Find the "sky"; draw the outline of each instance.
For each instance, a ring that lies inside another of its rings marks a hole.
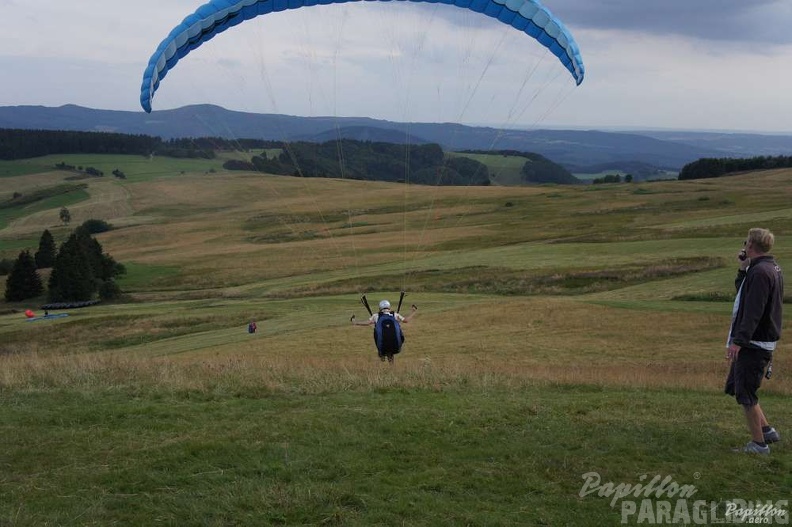
[[[586,78],[579,87],[564,67],[534,39],[487,16],[451,6],[411,2],[358,2],[312,7],[260,16],[219,35],[182,59],[163,81],[153,101],[154,111],[206,103],[240,111],[308,116],[351,116],[414,122],[454,122],[510,128],[562,128],[615,130],[658,129],[792,133],[792,0],[545,0],[543,4],[562,20],[578,43],[586,69]],[[143,71],[158,44],[181,20],[205,2],[189,0],[0,0],[0,106],[73,104],[100,109],[140,111],[139,96]]]

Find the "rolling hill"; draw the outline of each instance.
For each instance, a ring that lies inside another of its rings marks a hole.
[[[787,509],[792,459],[787,441],[773,444],[771,456],[752,457],[731,452],[749,439],[740,407],[722,393],[724,332],[730,327],[736,253],[749,226],[765,225],[777,234],[775,254],[783,267],[792,257],[792,168],[711,180],[584,186],[432,187],[370,181],[269,176],[219,170],[220,160],[79,154],[3,162],[0,194],[40,192],[70,182],[71,172],[53,168],[54,162],[96,167],[107,172],[120,166],[127,176],[80,179],[66,203],[42,200],[36,207],[16,207],[0,224],[0,257],[35,247],[43,228],[61,241],[86,218],[104,218],[116,228],[98,235],[104,249],[128,268],[121,288],[129,295],[128,302],[103,303],[66,312],[70,316],[29,322],[23,313],[41,299],[0,304],[0,423],[3,431],[0,525],[572,525],[597,527],[635,523],[631,498],[584,494],[580,489],[593,473],[606,489],[646,483],[657,475],[696,490],[694,514],[724,519],[725,500],[762,500]],[[356,327],[349,320],[367,317],[358,299],[396,299],[406,289],[405,310],[416,304],[418,314],[405,327],[407,343],[393,365],[378,361],[368,327]],[[776,427],[792,421],[792,367],[788,338],[781,341],[774,360],[777,374],[761,387],[762,406]],[[641,495],[639,524],[657,506],[659,518],[689,511],[695,501],[676,496]],[[60,206],[69,206],[72,225],[59,222]],[[257,320],[259,332],[245,331],[249,320]]]
[[[600,172],[603,168],[626,171],[638,162],[658,169],[677,170],[686,164],[703,157],[725,157],[786,154],[792,151],[792,136],[749,134],[731,134],[652,132],[619,133],[615,132],[571,130],[509,130],[449,123],[402,123],[358,117],[306,117],[238,112],[211,105],[197,105],[150,113],[102,110],[67,105],[62,107],[26,106],[0,107],[0,128],[46,129],[115,132],[158,136],[165,139],[188,137],[258,138],[272,140],[299,140],[319,142],[341,138],[419,144],[430,142],[439,144],[448,150],[515,150],[540,154],[574,172]]]

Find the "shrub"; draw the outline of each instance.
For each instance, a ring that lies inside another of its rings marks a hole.
[[[122,294],[121,290],[117,283],[114,280],[110,279],[102,282],[98,290],[99,298],[104,301],[114,300],[120,298]]]
[[[96,219],[87,219],[80,227],[84,229],[90,234],[96,234],[106,232],[112,229],[112,226],[104,220]]]

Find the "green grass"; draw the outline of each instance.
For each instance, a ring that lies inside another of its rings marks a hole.
[[[31,164],[27,161],[12,161],[0,160],[0,178],[23,176],[27,175],[36,174],[42,172],[41,167]]]
[[[120,277],[118,281],[120,286],[127,291],[135,291],[145,286],[151,288],[156,288],[158,284],[165,284],[180,273],[180,269],[174,266],[152,265],[136,263],[137,262],[124,262],[126,273]]]
[[[742,438],[727,425],[735,412],[724,396],[671,391],[604,390],[581,387],[526,386],[514,389],[459,384],[436,389],[357,389],[311,394],[298,384],[284,394],[261,388],[237,389],[221,376],[210,390],[176,392],[144,387],[3,393],[0,411],[5,447],[0,458],[5,469],[0,484],[0,518],[14,525],[150,524],[259,525],[397,525],[619,525],[620,509],[598,495],[579,496],[585,473],[598,472],[604,481],[637,483],[640,474],[670,476],[680,484],[695,485],[697,499],[718,502],[731,498],[783,499],[792,488],[792,464],[783,447],[772,459],[737,456],[727,450]],[[752,481],[750,495],[746,495],[745,481]]]
[[[87,184],[61,184],[55,186],[47,187],[21,193],[17,193],[8,199],[0,202],[0,209],[23,209],[42,200],[53,197],[57,197],[86,189]]]
[[[283,149],[281,148],[271,148],[267,149],[264,149],[264,151],[270,159],[278,156],[283,153]]]
[[[450,153],[447,154],[453,156],[466,157],[475,160],[487,166],[490,172],[490,179],[493,184],[507,186],[522,184],[522,176],[521,171],[527,160],[526,158],[519,156],[512,156],[497,154]]]
[[[124,155],[66,154],[64,155],[50,155],[32,159],[8,162],[10,167],[22,174],[29,173],[37,173],[56,170],[55,165],[62,162],[72,166],[93,167],[103,172],[105,178],[114,178],[111,173],[117,169],[122,171],[130,182],[145,181],[158,178],[176,176],[186,173],[207,173],[212,170],[219,172],[226,172],[222,167],[223,159],[208,160],[198,159],[181,159],[155,156],[150,158],[142,156]]]
[[[28,249],[34,252],[38,249],[39,240],[32,238],[18,238],[14,239],[0,239],[0,257],[9,258],[16,258],[19,252],[25,249]]]
[[[759,459],[722,453],[741,439],[729,424],[734,410],[723,396],[670,391],[603,390],[583,387],[560,389],[547,386],[504,387],[453,385],[436,390],[392,388],[305,393],[305,386],[293,385],[285,392],[233,386],[233,379],[221,375],[209,390],[175,392],[157,387],[85,388],[79,392],[43,391],[3,393],[2,430],[5,441],[0,499],[1,516],[14,525],[144,523],[294,525],[298,524],[391,525],[407,522],[412,525],[470,524],[481,525],[619,525],[620,511],[608,499],[592,495],[579,498],[584,473],[598,472],[604,481],[637,482],[640,474],[670,476],[679,483],[696,486],[696,499],[718,502],[730,498],[782,499],[792,485],[789,456]],[[734,473],[754,482],[749,497]]]

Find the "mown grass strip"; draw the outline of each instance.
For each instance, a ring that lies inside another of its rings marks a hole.
[[[615,265],[607,269],[595,269],[589,270],[571,269],[545,270],[539,272],[498,267],[477,266],[442,270],[427,270],[401,275],[392,274],[365,278],[363,290],[398,290],[408,281],[412,292],[424,292],[472,294],[517,295],[576,295],[607,291],[638,284],[720,268],[724,265],[723,259],[706,257],[690,258],[673,258],[641,265]],[[353,294],[360,289],[361,279],[356,278],[274,292],[267,296],[274,298],[295,298],[322,295]]]

